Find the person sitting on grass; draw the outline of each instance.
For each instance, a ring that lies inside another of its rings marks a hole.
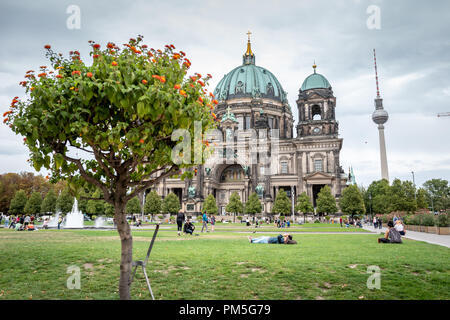
[[[283,244],[296,244],[298,243],[294,240],[293,240],[291,235],[287,234],[283,234],[282,236],[281,234],[276,237],[271,237],[265,236],[257,238],[248,237],[250,243],[258,243]]]
[[[19,222],[15,224],[15,229],[13,230],[18,231],[23,231],[24,229],[23,230],[23,225]]]
[[[399,219],[398,219],[395,224],[395,227],[394,228],[398,231],[400,235],[405,236],[406,232],[405,231],[404,226],[401,220]]]
[[[392,220],[390,220],[387,225],[388,227],[383,238],[378,238],[378,243],[402,243],[401,236],[399,232],[394,228],[394,225]]]
[[[192,235],[193,235],[194,229],[195,231],[195,226],[191,223],[189,219],[188,219],[184,225],[184,233],[186,233]]]
[[[26,226],[25,230],[30,231],[34,231],[36,230],[33,223],[31,222]]]

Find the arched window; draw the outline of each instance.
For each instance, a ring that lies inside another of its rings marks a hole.
[[[313,105],[311,110],[312,114],[312,120],[321,120],[322,118],[321,111],[321,107],[318,105]]]

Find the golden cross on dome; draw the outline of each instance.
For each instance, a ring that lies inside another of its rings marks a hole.
[[[252,34],[249,30],[247,33],[248,37],[249,42],[250,40],[250,35]]]

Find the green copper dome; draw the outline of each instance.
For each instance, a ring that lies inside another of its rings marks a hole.
[[[248,64],[237,67],[223,77],[213,92],[220,101],[241,97],[264,98],[271,98],[283,102],[286,100],[286,95],[280,83],[272,73],[266,69],[252,64]]]
[[[316,65],[313,66],[314,70],[314,73],[307,77],[304,81],[301,87],[302,92],[303,91],[311,89],[326,88],[330,88],[331,86],[327,79],[322,75],[315,72]]]
[[[247,50],[243,57],[243,64],[235,68],[223,77],[214,90],[214,94],[219,101],[223,101],[235,98],[245,97],[258,98],[269,98],[287,103],[286,93],[277,79],[271,72],[264,68],[255,65],[255,56],[251,50],[250,41],[249,39],[247,46]]]

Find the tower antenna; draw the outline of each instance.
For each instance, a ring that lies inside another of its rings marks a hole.
[[[377,94],[377,98],[380,98],[379,85],[378,79],[377,66],[376,57],[376,53],[375,49],[373,49],[374,59],[375,74],[376,82]]]

